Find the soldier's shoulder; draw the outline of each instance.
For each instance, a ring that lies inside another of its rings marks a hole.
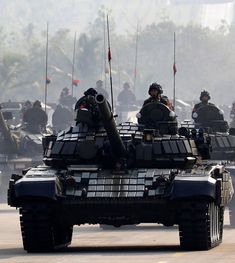
[[[202,106],[202,102],[198,102],[200,103],[196,103],[194,106],[194,108],[200,108],[198,107]]]
[[[160,102],[164,103],[164,104],[168,102],[169,100],[170,99],[166,96],[164,95],[162,96],[161,97]]]
[[[144,99],[144,103],[149,102],[151,102],[152,98],[150,97],[148,98],[145,100]]]

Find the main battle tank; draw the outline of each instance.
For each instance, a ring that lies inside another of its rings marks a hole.
[[[217,160],[234,160],[235,156],[235,129],[229,129],[228,123],[224,119],[223,112],[218,108],[214,105],[204,105],[197,110],[193,115],[195,116],[194,120],[195,124],[195,128],[198,129],[202,128],[205,132],[210,134],[212,151],[211,154],[211,158]]]
[[[42,143],[43,134],[33,134],[29,132],[21,126],[9,126],[7,123],[8,120],[12,119],[12,115],[11,112],[2,112],[0,109],[0,171],[2,172],[0,176],[0,202],[6,201],[6,193],[10,178],[12,173],[18,173],[22,171],[22,169],[38,165],[42,163],[43,150]]]
[[[233,191],[229,172],[225,170],[223,165],[213,164],[203,164],[200,158],[206,158],[209,153],[209,140],[199,135],[193,141],[189,134],[185,137],[177,134],[175,117],[167,107],[160,103],[150,103],[143,108],[138,116],[140,124],[128,123],[123,123],[117,126],[109,106],[103,95],[98,94],[95,98],[92,108],[78,108],[77,112],[76,125],[60,133],[56,136],[49,136],[44,138],[44,161],[45,165],[23,171],[22,175],[14,173],[10,181],[8,193],[8,205],[19,208],[20,220],[24,249],[29,252],[37,252],[50,251],[69,245],[72,238],[73,226],[87,223],[92,224],[105,224],[117,226],[151,222],[158,223],[168,226],[179,225],[180,245],[182,249],[197,250],[206,250],[218,245],[222,241],[224,208],[232,197]],[[160,117],[156,117],[154,113],[158,113]]]
[[[222,161],[226,165],[226,169],[229,170],[232,176],[233,185],[235,188],[235,168],[234,164],[235,158],[235,128],[229,128],[228,122],[224,120],[223,112],[219,108],[212,104],[205,104],[198,108],[196,112],[192,114],[195,122],[191,128],[193,133],[194,128],[199,129],[205,133],[209,135],[211,142],[211,148],[210,159],[215,160]],[[235,198],[233,198],[229,205],[230,213],[230,225],[235,228]],[[186,126],[190,125],[186,122]]]

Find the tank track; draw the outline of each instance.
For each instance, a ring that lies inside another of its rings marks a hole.
[[[218,245],[222,242],[223,230],[223,222],[224,208],[220,208],[213,202],[205,202],[200,201],[196,202],[189,202],[183,205],[180,215],[179,229],[180,243],[181,248],[185,250],[207,250],[212,248]]]
[[[24,249],[28,252],[47,252],[52,251],[56,249],[67,247],[71,243],[72,235],[73,230],[71,226],[66,226],[60,225],[52,221],[52,211],[48,205],[45,205],[36,203],[34,204],[28,204],[21,208],[20,209],[20,222],[23,241]]]

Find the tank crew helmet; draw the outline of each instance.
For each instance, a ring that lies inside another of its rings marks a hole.
[[[69,89],[66,87],[65,86],[62,90],[63,95],[64,94],[68,94],[69,93]]]
[[[33,107],[40,107],[41,109],[42,105],[41,107],[41,102],[38,100],[37,100],[33,103]]]
[[[85,97],[86,96],[90,96],[88,95],[95,97],[97,93],[97,92],[94,88],[90,88],[84,92]]]
[[[149,88],[149,91],[148,92],[150,96],[152,94],[150,92],[153,90],[157,90],[159,93],[160,94],[164,93],[163,92],[161,85],[159,85],[159,84],[155,82],[156,83],[152,83]]]
[[[28,107],[26,106],[32,106],[32,105],[31,101],[27,100],[24,102],[24,106]]]
[[[123,85],[124,90],[125,89],[129,89],[130,88],[130,84],[127,82],[126,81]]]
[[[209,92],[205,90],[203,90],[200,95],[200,100],[202,100],[202,97],[207,96],[209,101],[211,98]]]
[[[97,88],[98,87],[102,87],[103,85],[103,81],[102,80],[98,80],[96,83]]]

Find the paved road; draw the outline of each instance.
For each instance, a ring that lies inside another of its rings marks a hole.
[[[18,213],[15,209],[9,208],[1,203],[0,208],[0,263],[8,262],[19,263],[37,263],[41,262],[56,263],[82,263],[86,262],[93,263],[127,262],[129,263],[133,262],[137,263],[142,262],[146,263],[150,262],[159,263],[221,263],[231,263],[235,262],[235,229],[231,229],[228,225],[228,217],[226,212],[224,235],[223,243],[219,246],[209,251],[195,252],[187,252],[181,251],[179,246],[178,231],[177,227],[169,228],[165,228],[161,226],[153,224],[146,224],[130,228],[123,228],[111,230],[103,230],[97,226],[88,226],[74,227],[73,241],[70,247],[62,252],[38,254],[29,254],[23,250],[19,225],[19,217]]]

